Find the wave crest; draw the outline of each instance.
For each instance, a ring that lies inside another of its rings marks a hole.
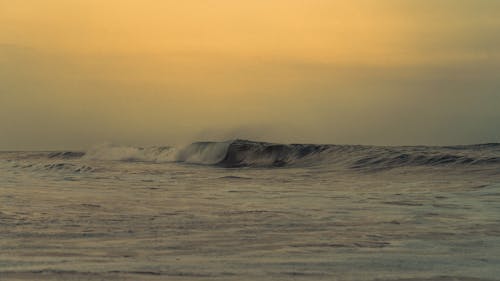
[[[217,164],[226,167],[262,166],[281,167],[294,164],[298,164],[298,162],[304,162],[312,158],[328,151],[332,147],[327,145],[293,144],[276,144],[261,142],[257,142],[242,140],[235,140],[229,145],[224,158]]]
[[[227,155],[230,148],[233,144],[233,142],[230,141],[226,142],[197,142],[189,145],[182,149],[177,152],[175,159],[178,162],[182,162],[196,164],[205,164],[212,165],[219,164]]]
[[[488,144],[465,146],[437,147],[420,146],[412,147],[387,147],[352,145],[285,144],[280,144],[242,140],[235,140],[230,142],[205,142],[192,144],[187,151],[187,156],[180,157],[177,161],[186,162],[193,162],[191,156],[196,155],[195,159],[204,159],[196,163],[212,164],[227,168],[248,167],[271,167],[327,165],[336,166],[340,168],[378,170],[409,166],[452,166],[500,164],[500,146],[496,144]]]
[[[349,145],[286,144],[281,144],[240,140],[223,142],[196,142],[182,148],[166,147],[153,147],[143,148],[139,147],[117,146],[107,144],[95,147],[85,153],[75,152],[61,152],[49,154],[48,158],[65,159],[81,158],[85,160],[104,160],[154,162],[160,163],[171,162],[212,165],[228,168],[249,167],[271,167],[327,165],[340,168],[351,169],[376,170],[410,166],[453,166],[476,165],[489,165],[500,164],[500,144],[489,144],[435,147],[430,146],[392,147]]]

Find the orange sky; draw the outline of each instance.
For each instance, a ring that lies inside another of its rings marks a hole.
[[[111,0],[107,1],[89,0],[51,0],[43,1],[33,0],[11,1],[2,0],[0,15],[3,28],[0,37],[3,42],[38,48],[50,52],[59,52],[75,54],[147,54],[170,55],[185,54],[205,56],[215,53],[242,57],[249,56],[265,56],[322,62],[350,62],[384,64],[391,63],[422,63],[434,60],[466,60],[476,58],[481,54],[470,53],[466,46],[455,46],[472,39],[486,40],[500,24],[498,13],[500,6],[496,1],[437,1],[432,5],[423,5],[418,1],[374,0],[342,1],[318,0],[311,1],[281,0],[234,1],[226,0],[211,1]]]
[[[205,138],[218,139],[240,137],[285,141],[404,144],[496,141],[500,136],[500,131],[495,124],[500,106],[499,87],[500,1],[440,0],[430,2],[387,0],[330,1],[266,0],[243,1],[77,0],[0,0],[0,134],[0,149],[82,147],[103,141],[144,144],[160,144]]]

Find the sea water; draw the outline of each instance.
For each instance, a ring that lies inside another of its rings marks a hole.
[[[180,149],[166,146],[146,148],[104,145],[82,152],[0,152],[0,280],[500,280],[500,144],[439,147],[390,147],[335,145],[285,145],[236,140],[225,142],[199,142]]]

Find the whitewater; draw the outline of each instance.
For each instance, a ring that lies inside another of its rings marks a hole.
[[[103,144],[84,151],[0,151],[0,280],[367,280],[500,280],[500,143],[452,146],[393,146],[281,144],[239,140],[221,142],[198,142],[182,147],[163,146],[139,147]]]

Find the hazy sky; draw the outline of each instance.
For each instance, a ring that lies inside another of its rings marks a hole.
[[[387,144],[442,144],[500,142],[500,0],[343,0],[253,0],[249,1],[219,0],[0,0],[0,149],[68,149],[83,148],[103,142],[137,145],[173,144],[199,140],[217,140],[237,137],[284,142]]]

